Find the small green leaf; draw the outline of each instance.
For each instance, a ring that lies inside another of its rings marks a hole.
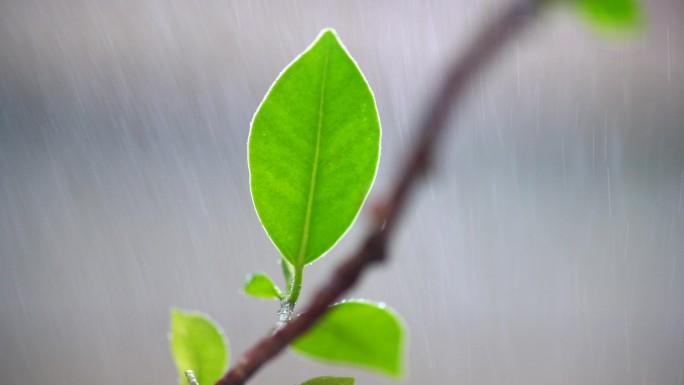
[[[229,349],[223,333],[213,320],[207,316],[196,312],[189,312],[177,309],[171,309],[171,323],[170,342],[172,353],[179,375],[179,384],[186,384],[185,370],[193,370],[200,385],[213,385],[221,376],[226,369],[229,357]]]
[[[259,107],[252,122],[248,146],[251,193],[260,220],[272,241],[286,259],[296,268],[300,268],[318,258],[334,245],[348,229],[358,214],[376,174],[380,149],[380,123],[373,95],[357,65],[340,42],[335,32],[329,29],[323,31],[312,45],[286,68],[274,83]]]
[[[354,377],[340,377],[325,376],[313,378],[299,385],[354,385],[355,381]]]
[[[403,326],[398,315],[383,305],[364,301],[345,301],[332,306],[326,315],[309,331],[291,344],[292,349],[302,354],[328,362],[350,364],[376,370],[396,377],[401,375],[403,368],[404,334]]]
[[[279,288],[274,283],[269,276],[263,273],[256,273],[248,276],[243,288],[244,292],[254,297],[266,299],[283,299],[283,294]]]
[[[644,17],[642,7],[637,0],[575,0],[574,3],[577,9],[592,25],[600,30],[604,30],[608,29],[613,30],[626,30],[638,28],[642,25]]]

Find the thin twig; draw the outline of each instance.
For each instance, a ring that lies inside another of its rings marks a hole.
[[[442,86],[419,127],[420,136],[412,156],[404,168],[396,185],[385,204],[376,213],[376,223],[359,250],[339,265],[325,285],[317,291],[313,299],[299,317],[279,327],[242,355],[238,362],[215,385],[242,385],[263,365],[278,354],[293,340],[304,333],[339,299],[342,294],[354,285],[368,266],[384,261],[389,238],[394,229],[419,176],[424,173],[430,161],[435,144],[444,130],[452,106],[462,93],[469,80],[514,36],[531,20],[533,15],[542,2],[541,0],[516,0],[509,5],[485,27],[462,57],[451,65],[449,72]]]

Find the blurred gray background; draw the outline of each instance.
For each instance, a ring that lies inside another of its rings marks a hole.
[[[234,358],[272,326],[277,304],[249,299],[239,291],[246,274],[263,270],[280,279],[276,252],[259,223],[249,195],[246,144],[251,116],[277,74],[326,27],[334,27],[364,72],[375,93],[384,130],[380,170],[369,201],[383,197],[412,144],[413,128],[443,74],[446,62],[458,54],[503,1],[154,1],[5,0],[0,5],[0,384],[177,384],[167,340],[170,306],[201,310],[216,318],[230,338]],[[382,300],[402,313],[410,332],[406,384],[684,384],[684,3],[678,0],[647,2],[648,24],[644,33],[633,38],[601,38],[566,9],[552,10],[508,48],[481,77],[474,78],[440,148],[438,165],[418,192],[392,250],[392,264],[370,272],[349,296]],[[361,371],[312,363],[287,352],[254,377],[253,384],[296,384],[317,374],[358,375],[358,384],[392,384],[388,379]],[[304,300],[345,254],[354,248],[368,223],[366,208],[346,237],[330,254],[306,270]]]

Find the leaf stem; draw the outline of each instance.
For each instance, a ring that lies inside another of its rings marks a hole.
[[[186,378],[188,382],[188,385],[199,385],[199,384],[196,379],[195,374],[193,370],[186,370],[185,373]]]
[[[293,281],[294,267],[284,256],[281,256],[280,261],[281,268],[286,282],[286,288],[285,292],[288,293],[290,292]],[[285,299],[284,296],[281,300]]]
[[[293,278],[290,289],[286,298],[291,310],[293,310],[301,292],[303,276],[303,272],[304,266],[295,266],[294,271]]]

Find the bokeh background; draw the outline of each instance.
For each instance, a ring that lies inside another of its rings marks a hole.
[[[251,117],[276,75],[326,27],[335,28],[365,74],[376,96],[384,131],[382,159],[370,202],[383,197],[414,140],[413,129],[452,57],[456,57],[503,1],[307,1],[5,0],[0,3],[0,384],[177,384],[167,343],[170,306],[201,310],[216,318],[229,336],[234,358],[273,325],[277,305],[248,298],[239,291],[246,274],[262,270],[278,278],[277,253],[258,222],[249,194],[246,145]],[[393,246],[391,264],[371,272],[349,296],[382,300],[403,314],[410,333],[405,384],[684,384],[684,3],[678,0],[647,2],[648,22],[644,32],[632,37],[602,37],[566,9],[551,10],[495,60],[489,69],[473,80],[451,122],[429,180],[419,189]],[[253,384],[296,384],[317,374],[357,375],[359,384],[392,384],[388,379],[361,371],[313,363],[287,352],[254,377]],[[355,246],[368,223],[367,207],[342,242],[305,273],[305,292],[310,293],[338,261]]]

